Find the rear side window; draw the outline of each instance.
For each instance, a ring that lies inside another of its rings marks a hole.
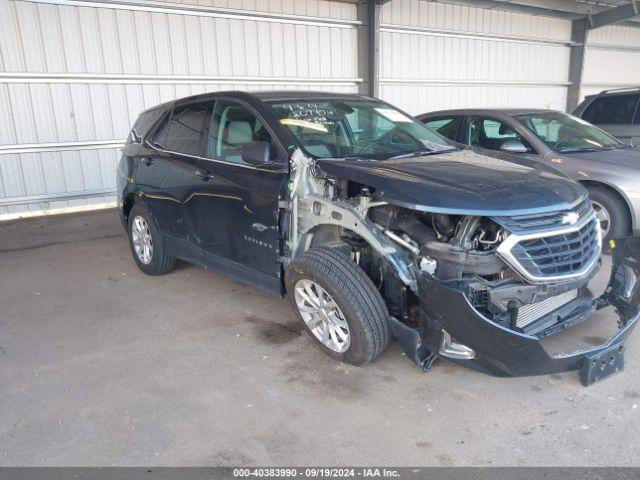
[[[167,150],[188,155],[196,156],[200,155],[203,136],[203,132],[207,115],[207,107],[204,105],[197,105],[174,110],[169,118],[156,133],[153,140],[153,143]]]
[[[589,105],[582,116],[583,119],[593,124],[631,124],[637,107],[639,95],[614,95],[597,98]]]
[[[162,114],[162,110],[157,109],[142,112],[136,120],[132,128],[129,136],[127,140],[127,144],[136,142],[139,143],[149,130],[155,123]]]
[[[435,131],[448,138],[453,140],[457,140],[459,130],[462,118],[460,117],[449,117],[447,118],[429,119],[424,122],[427,127]]]

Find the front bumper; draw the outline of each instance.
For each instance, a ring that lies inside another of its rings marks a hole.
[[[453,362],[496,376],[523,376],[547,374],[581,369],[583,383],[587,385],[600,378],[588,364],[600,363],[604,354],[611,363],[606,365],[608,373],[622,369],[622,343],[634,328],[640,316],[640,238],[627,238],[615,242],[617,247],[612,250],[613,266],[610,281],[605,294],[591,301],[589,308],[581,308],[554,328],[559,330],[568,328],[582,322],[598,309],[613,305],[618,316],[619,331],[604,344],[594,348],[555,355],[548,354],[537,336],[520,333],[498,325],[482,315],[472,307],[464,294],[454,286],[442,283],[426,273],[420,273],[418,281],[421,308],[419,328],[413,329],[394,319],[391,320],[391,329],[402,345],[408,357],[426,369],[438,354],[445,330],[457,342],[475,350],[475,358],[469,359],[446,358]]]

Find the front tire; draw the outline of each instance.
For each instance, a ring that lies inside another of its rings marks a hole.
[[[169,272],[175,268],[175,258],[171,256],[167,255],[161,234],[151,214],[143,204],[137,203],[133,207],[129,213],[128,220],[128,229],[127,231],[132,254],[137,265],[145,274],[152,275],[161,275]]]
[[[597,218],[600,223],[603,239],[603,245],[605,249],[608,248],[609,240],[624,237],[631,231],[631,223],[626,206],[621,198],[616,194],[605,188],[596,186],[587,187],[590,199],[596,211]]]
[[[315,248],[305,252],[288,265],[286,275],[286,285],[288,298],[294,311],[317,346],[328,355],[337,360],[354,365],[363,365],[371,362],[383,352],[389,343],[388,311],[382,297],[364,271],[347,258],[327,248]]]

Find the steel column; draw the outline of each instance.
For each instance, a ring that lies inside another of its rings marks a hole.
[[[360,24],[358,27],[358,77],[364,80],[360,85],[360,93],[368,96],[377,97],[379,90],[379,58],[380,36],[380,14],[382,6],[390,0],[361,0],[358,4],[357,13]]]
[[[567,112],[572,112],[577,106],[580,100],[580,96],[586,47],[589,31],[587,17],[582,19],[574,20],[572,23],[571,40],[572,44],[570,53],[569,74],[569,80],[570,84],[568,88],[567,103]]]
[[[578,19],[572,21],[572,28],[571,39],[572,45],[571,50],[569,70],[569,77],[570,85],[568,90],[567,103],[567,112],[573,111],[579,103],[581,90],[585,53],[588,39],[589,31],[607,26],[621,23],[632,18],[640,16],[640,6],[636,0],[632,0],[629,4],[617,7]]]

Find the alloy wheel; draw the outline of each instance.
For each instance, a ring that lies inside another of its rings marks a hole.
[[[603,238],[606,238],[611,228],[611,218],[609,212],[603,205],[596,201],[592,201],[592,204],[596,213],[596,217],[600,225],[601,230]]]
[[[138,215],[133,219],[131,231],[132,235],[132,241],[136,255],[141,262],[146,265],[151,263],[153,255],[153,243],[151,233],[148,225],[145,219],[142,216]]]
[[[349,326],[341,310],[328,292],[317,283],[306,279],[301,279],[296,283],[294,295],[297,307],[306,325],[316,338],[325,346],[334,352],[341,353],[347,351],[350,345],[350,335]]]

